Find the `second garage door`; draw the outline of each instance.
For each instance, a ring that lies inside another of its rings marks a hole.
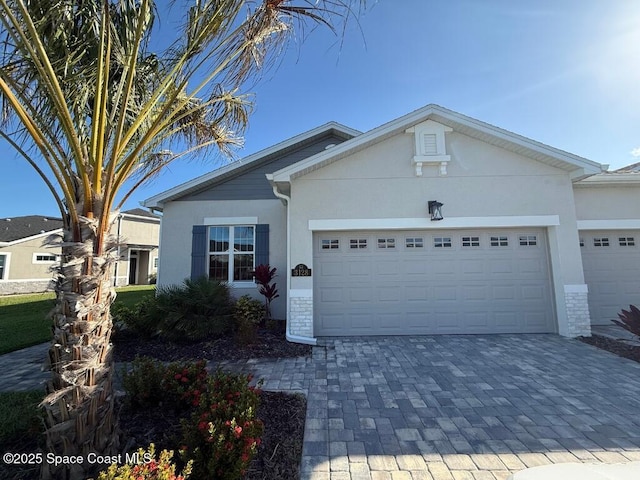
[[[318,336],[494,333],[538,333],[555,331],[554,312],[551,294],[548,256],[545,231],[541,229],[512,230],[431,232],[417,231],[343,232],[324,232],[314,234],[314,334]]]
[[[630,304],[640,305],[640,236],[638,231],[589,231],[580,233],[581,249],[585,279],[589,290],[588,298],[592,325],[612,325],[611,320],[618,318],[617,314],[623,309],[628,309]]]

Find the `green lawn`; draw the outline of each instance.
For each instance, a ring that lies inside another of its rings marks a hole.
[[[6,353],[51,340],[51,322],[47,319],[47,315],[54,306],[54,293],[48,293],[22,295],[0,296],[0,354]],[[145,286],[118,287],[116,302],[130,307],[145,298],[154,294],[154,286]]]

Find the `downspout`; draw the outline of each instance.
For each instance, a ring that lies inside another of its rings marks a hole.
[[[290,197],[280,192],[276,184],[272,182],[272,187],[274,195],[285,202],[287,207],[286,231],[287,257],[287,285],[286,322],[286,330],[285,335],[287,340],[291,342],[304,344],[315,345],[317,344],[317,340],[312,337],[306,337],[295,335],[290,332],[290,310],[291,272],[291,250],[290,207]]]
[[[120,240],[121,230],[122,214],[118,214],[117,235],[117,258],[115,263],[114,280],[114,287],[117,287],[118,276],[119,272],[119,266],[121,255],[121,249]]]

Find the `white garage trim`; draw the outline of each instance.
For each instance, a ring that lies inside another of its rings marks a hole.
[[[608,220],[578,220],[577,223],[578,230],[609,230],[640,229],[640,220],[636,219],[612,219]]]
[[[558,226],[560,222],[558,215],[543,215],[541,216],[503,216],[481,217],[453,217],[434,222],[427,218],[342,219],[313,219],[308,221],[309,231],[338,231],[361,230],[398,230],[433,229],[480,228],[532,227],[539,227]]]

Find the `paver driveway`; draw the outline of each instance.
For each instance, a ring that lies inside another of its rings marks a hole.
[[[640,459],[640,364],[613,355],[577,341],[550,335],[497,335],[493,336],[442,336],[332,339],[326,342],[326,348],[314,348],[314,359],[288,380],[305,383],[309,394],[302,473],[303,479],[501,479],[525,467],[570,461],[614,463]]]

